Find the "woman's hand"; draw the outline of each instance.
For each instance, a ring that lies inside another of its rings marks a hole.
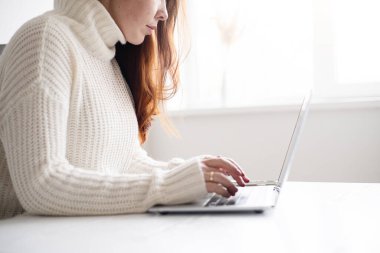
[[[236,181],[238,185],[243,186],[250,181],[245,175],[242,169],[231,159],[223,157],[217,156],[207,156],[202,158],[201,163],[207,190],[210,193],[216,193],[222,196],[227,198],[235,195],[238,190],[236,186],[232,183],[228,176],[232,176],[232,178]]]

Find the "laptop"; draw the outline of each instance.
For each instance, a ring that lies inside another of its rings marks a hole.
[[[309,109],[312,92],[310,91],[305,97],[297,119],[282,167],[278,180],[272,181],[256,181],[249,183],[244,187],[241,187],[236,184],[238,188],[236,195],[228,198],[223,197],[214,193],[209,193],[206,197],[191,203],[176,205],[157,205],[149,209],[148,212],[153,213],[167,214],[170,213],[211,213],[250,212],[261,213],[269,209],[273,209],[276,205],[282,188],[288,177],[293,160],[295,152]]]

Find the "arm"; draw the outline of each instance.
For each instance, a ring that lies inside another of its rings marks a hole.
[[[161,161],[156,160],[150,157],[144,149],[140,146],[136,148],[136,151],[133,157],[131,162],[132,166],[128,169],[127,173],[141,173],[141,171],[151,171],[152,169],[159,168],[166,170],[169,170],[174,168],[189,161],[189,160],[187,161],[181,158],[175,158],[171,159],[167,162]],[[195,157],[190,160],[192,160],[200,159],[200,157]]]
[[[153,170],[146,170],[138,174],[110,175],[74,166],[66,159],[66,146],[67,122],[69,111],[70,91],[72,80],[72,62],[68,62],[75,57],[69,49],[57,44],[57,34],[46,34],[47,29],[43,29],[40,33],[32,30],[28,41],[38,41],[42,38],[35,37],[44,35],[41,44],[26,41],[15,45],[13,50],[18,57],[10,57],[4,80],[0,100],[2,104],[0,114],[0,136],[6,154],[8,166],[13,186],[20,202],[24,209],[32,214],[55,215],[98,215],[139,212],[145,211],[154,204],[169,204],[182,203],[194,200],[207,193],[203,175],[198,159],[193,159],[175,167],[171,170],[167,170],[158,166]],[[59,60],[54,64],[49,64],[52,58]]]

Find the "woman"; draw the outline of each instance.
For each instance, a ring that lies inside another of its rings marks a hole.
[[[200,156],[187,160],[173,159],[168,162],[155,161],[149,157],[140,145],[146,138],[146,133],[153,115],[158,113],[158,103],[164,99],[163,83],[169,73],[175,88],[178,81],[176,72],[177,62],[174,54],[172,36],[178,10],[178,0],[56,0],[54,10],[29,21],[18,30],[4,50],[0,64],[0,217],[10,217],[25,211],[32,214],[49,215],[100,215],[143,212],[155,204],[172,204],[192,201],[212,191],[228,198],[236,193],[237,189],[226,176],[230,175],[243,187],[249,180],[237,164],[227,158],[208,156]],[[118,54],[115,59],[115,46],[119,42]]]

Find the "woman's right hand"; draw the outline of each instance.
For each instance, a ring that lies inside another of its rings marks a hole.
[[[203,171],[204,177],[206,184],[206,188],[209,193],[215,193],[227,198],[235,195],[238,189],[234,184],[227,176],[231,176],[236,181],[239,186],[244,187],[250,180],[245,174],[238,164],[231,159],[219,156],[207,156],[202,158],[201,162],[201,166]]]

